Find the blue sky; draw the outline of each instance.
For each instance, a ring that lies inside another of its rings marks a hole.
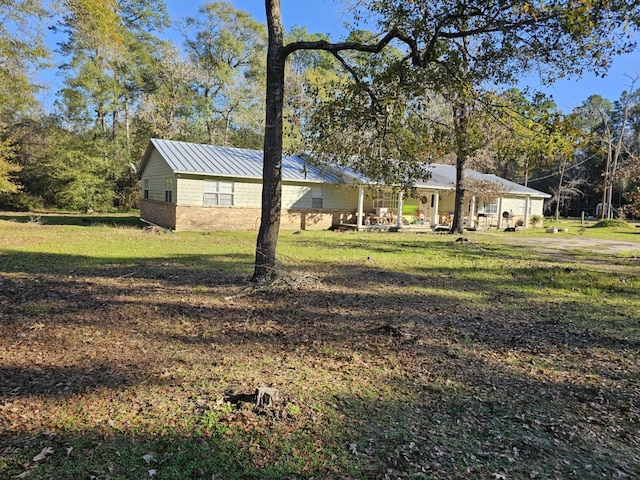
[[[590,73],[584,74],[582,78],[565,79],[550,86],[542,86],[538,76],[534,74],[528,75],[520,88],[527,86],[534,89],[539,89],[552,96],[559,108],[566,112],[581,104],[592,94],[598,94],[613,101],[618,99],[623,91],[629,89],[631,78],[640,77],[640,50],[629,54],[616,58],[606,77],[600,78]],[[331,34],[334,40],[338,39],[344,32],[343,24],[348,17],[345,11],[345,3],[338,0],[281,0],[281,5],[284,27],[288,29],[296,24],[307,27],[308,31]],[[198,7],[204,2],[184,0],[166,0],[169,12],[172,18],[188,15],[196,15]],[[249,11],[256,20],[266,22],[264,0],[230,0],[236,9]]]
[[[598,78],[588,72],[580,79],[567,79],[550,86],[543,87],[535,74],[528,75],[519,88],[528,87],[538,89],[551,96],[561,110],[568,112],[583,102],[592,94],[598,94],[613,101],[618,99],[623,91],[629,89],[630,78],[640,77],[640,50],[630,54],[616,58],[606,77]],[[338,0],[280,0],[284,27],[288,29],[295,25],[305,26],[309,32],[330,34],[333,40],[338,40],[345,32],[343,25],[348,18],[345,3]],[[169,15],[173,21],[186,16],[196,16],[199,7],[206,1],[180,0],[166,0]],[[266,22],[264,0],[229,0],[236,9],[248,11],[257,21]],[[47,104],[53,101],[55,91],[44,94],[42,99]],[[180,38],[176,32],[166,33],[179,44]]]

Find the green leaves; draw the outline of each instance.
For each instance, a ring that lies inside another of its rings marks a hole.
[[[17,184],[13,175],[21,170],[19,166],[12,162],[12,158],[16,148],[11,138],[5,139],[0,138],[0,194],[14,193],[19,191],[19,185]]]
[[[181,29],[193,68],[191,82],[194,96],[199,100],[193,104],[197,107],[192,113],[206,126],[209,144],[229,145],[233,130],[243,127],[250,131],[260,131],[263,117],[263,109],[261,103],[265,71],[266,31],[264,25],[254,20],[248,13],[234,9],[231,4],[224,2],[214,2],[200,8],[198,18],[188,18]]]
[[[45,15],[39,0],[19,0],[11,2],[0,2],[0,126],[14,119],[16,114],[23,113],[35,104],[34,95],[40,88],[34,80],[34,71],[45,63],[49,56],[49,50],[44,46],[41,20]]]

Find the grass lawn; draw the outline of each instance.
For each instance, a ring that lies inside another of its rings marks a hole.
[[[250,291],[256,232],[159,233],[138,228],[133,217],[0,217],[0,478],[42,479],[493,479],[640,479],[640,228],[576,229],[550,236],[542,228],[514,233],[469,233],[465,243],[447,234],[282,232],[279,243],[281,270],[292,282],[256,292]],[[589,252],[540,253],[540,244],[576,237],[637,242],[638,248],[615,253]],[[256,407],[250,400],[257,387],[277,387],[280,397],[272,406]]]

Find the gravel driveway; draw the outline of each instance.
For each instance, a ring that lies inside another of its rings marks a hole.
[[[609,254],[615,254],[625,252],[640,251],[640,243],[627,241],[589,238],[580,236],[567,237],[556,234],[550,234],[546,237],[526,238],[513,236],[510,240],[513,244],[525,245],[534,245],[539,252],[552,252],[574,250],[588,251]]]

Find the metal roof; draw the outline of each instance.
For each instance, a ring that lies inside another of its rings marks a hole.
[[[429,164],[426,169],[431,172],[431,177],[426,181],[422,181],[416,182],[415,186],[419,188],[446,189],[454,189],[456,184],[456,168],[454,165],[434,164]],[[548,198],[552,197],[550,195],[505,179],[501,177],[491,174],[484,174],[471,169],[465,169],[465,176],[479,180],[491,182],[497,184],[507,193],[518,195],[529,195]]]
[[[263,175],[263,153],[257,150],[234,148],[157,139],[152,139],[146,151],[139,171],[143,170],[154,148],[158,151],[174,173],[183,173],[261,179]],[[315,166],[300,156],[282,156],[282,175],[284,180],[320,183],[338,183],[342,180],[332,169],[322,169]]]
[[[455,189],[456,183],[456,168],[454,165],[436,164],[427,164],[425,169],[431,173],[431,177],[425,181],[417,181],[413,184],[418,188],[440,190],[448,190]],[[472,178],[498,184],[505,192],[518,196],[530,196],[546,198],[550,198],[551,195],[519,184],[505,179],[492,174],[484,174],[471,169],[465,169],[465,175]],[[372,181],[365,176],[346,167],[343,172],[346,177],[350,178],[352,183],[357,183],[374,185],[379,183]]]
[[[183,173],[261,179],[263,175],[263,152],[255,150],[235,148],[156,139],[151,139],[140,167],[141,173],[154,148],[160,153],[174,173]],[[328,166],[321,168],[305,154],[282,157],[282,172],[283,180],[317,183],[350,183],[375,184],[363,175],[346,168]],[[426,181],[415,182],[415,187],[440,190],[454,189],[456,181],[456,167],[451,165],[437,164],[427,164],[427,170],[431,172],[431,177]],[[549,198],[550,195],[491,174],[485,174],[466,168],[465,175],[476,179],[497,183],[504,191],[514,195],[531,196]]]

